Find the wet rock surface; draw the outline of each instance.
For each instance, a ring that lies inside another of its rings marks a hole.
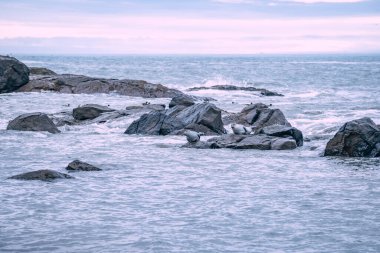
[[[380,128],[369,118],[365,117],[360,119],[355,120],[345,123],[328,143],[327,143],[324,154],[326,156],[333,156],[356,157],[380,157]]]
[[[13,57],[3,56],[0,55],[0,93],[5,93],[12,92],[18,89],[29,82],[29,68],[24,64]]]
[[[46,114],[42,113],[27,113],[29,114],[24,114],[19,116],[12,120],[8,123],[7,130],[28,131],[46,131],[52,133],[58,133],[60,132],[54,123]]]
[[[69,163],[67,167],[66,166],[66,170],[71,171],[101,171],[103,170],[99,168],[88,163],[80,161],[81,160],[74,160],[73,162]]]
[[[51,181],[57,179],[71,179],[75,178],[69,175],[52,170],[36,170],[38,171],[34,171],[20,174],[7,178],[9,179],[24,180],[32,180]]]

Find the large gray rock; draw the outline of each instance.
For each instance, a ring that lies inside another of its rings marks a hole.
[[[84,120],[93,119],[98,117],[103,113],[108,112],[112,112],[116,110],[109,108],[110,107],[94,104],[88,104],[73,109],[73,115],[74,119],[79,120]]]
[[[52,170],[36,170],[38,171],[34,171],[20,174],[7,178],[9,179],[26,180],[36,180],[49,181],[57,179],[70,179],[75,178],[69,175]]]
[[[30,75],[44,75],[42,76],[51,75],[56,75],[58,74],[53,71],[49,69],[41,67],[29,67],[30,73]]]
[[[292,126],[286,119],[284,115],[281,110],[277,109],[270,109],[267,105],[260,103],[256,104],[248,105],[239,113],[234,114],[230,114],[222,119],[225,124],[236,123],[241,124],[247,126],[252,126],[255,131],[257,132],[264,127],[274,125]]]
[[[67,167],[66,166],[66,170],[71,171],[99,171],[103,170],[99,168],[85,162],[83,162],[79,160],[74,160],[73,162],[69,163]]]
[[[258,133],[267,134],[265,135],[280,137],[284,138],[285,137],[290,137],[294,139],[298,147],[303,145],[303,135],[301,131],[294,127],[292,127],[281,125],[271,125],[263,128],[258,131]]]
[[[19,116],[12,120],[8,123],[7,130],[29,131],[46,131],[52,133],[58,133],[60,132],[57,128],[55,124],[53,122],[46,114],[42,113],[27,113],[29,114],[24,114]]]
[[[121,80],[113,79],[95,78],[79,75],[64,74],[62,75],[40,76],[32,76],[29,83],[21,87],[18,91],[23,92],[29,92],[52,91],[62,93],[83,94],[104,93],[117,93],[121,95],[150,98],[161,98],[166,97],[171,98],[183,94],[182,92],[174,89],[171,89],[160,84],[154,84],[139,80],[131,80],[125,79]]]
[[[18,89],[22,86],[28,83],[29,79],[29,68],[24,64],[13,57],[3,56],[0,55],[0,93],[5,93],[12,92]]]
[[[360,119],[351,121],[344,124],[335,135],[327,144],[325,150],[325,156],[334,156],[357,157],[380,157],[380,128],[369,118],[365,117]]]
[[[131,124],[128,128],[125,133],[128,134],[164,135],[173,134],[183,134],[182,130],[187,129],[199,132],[203,131],[206,135],[213,134],[221,134],[225,132],[221,118],[221,110],[214,105],[206,102],[204,103],[196,104],[188,107],[180,106],[176,106],[162,112],[157,111],[145,114]]]

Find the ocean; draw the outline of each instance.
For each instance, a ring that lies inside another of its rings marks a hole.
[[[96,77],[140,79],[178,89],[193,95],[212,97],[218,107],[231,112],[238,112],[247,104],[260,102],[281,109],[291,124],[301,130],[307,140],[302,147],[289,151],[236,150],[201,150],[181,148],[187,139],[182,136],[139,136],[123,134],[135,117],[120,118],[111,122],[81,126],[65,126],[58,128],[63,132],[57,135],[41,132],[5,131],[8,121],[23,113],[38,112],[54,113],[71,110],[79,105],[90,103],[103,104],[118,109],[147,102],[169,104],[170,98],[148,99],[109,94],[8,93],[0,96],[0,252],[380,252],[380,158],[343,158],[322,156],[326,143],[345,122],[367,116],[380,125],[380,55],[335,55],[181,56],[176,55],[134,56],[49,56],[15,55],[28,66],[49,68],[58,73],[82,74]],[[63,172],[66,165],[76,158],[103,168],[101,172],[75,172],[76,180],[59,180],[52,182],[6,180],[8,176],[39,169],[53,169]],[[187,88],[220,84],[258,87],[281,93],[284,97],[264,97],[252,92],[207,90],[187,92]]]

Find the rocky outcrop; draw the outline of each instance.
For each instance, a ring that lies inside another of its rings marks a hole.
[[[182,92],[174,89],[171,89],[160,84],[154,84],[139,80],[131,80],[125,79],[121,80],[113,79],[95,78],[79,75],[64,74],[62,75],[38,76],[32,76],[30,82],[18,89],[19,92],[31,92],[50,91],[62,93],[82,94],[105,93],[117,93],[121,95],[150,98],[161,98],[166,97],[171,98],[183,94]]]
[[[10,177],[7,179],[27,180],[36,180],[49,181],[57,179],[71,179],[75,178],[69,175],[52,170],[38,170],[36,171],[35,171],[24,173]]]
[[[24,114],[19,116],[12,120],[8,123],[7,130],[29,131],[46,131],[52,133],[58,133],[60,132],[57,128],[55,124],[53,122],[46,114],[42,113],[27,113],[29,114]]]
[[[0,55],[0,93],[5,93],[12,92],[16,90],[27,83],[28,83],[29,79],[29,68],[24,64],[13,57],[3,56]]]
[[[178,105],[162,112],[156,111],[143,115],[129,126],[125,133],[128,134],[161,135],[176,134],[180,134],[186,129],[204,133],[207,135],[212,135],[225,133],[225,131],[221,117],[221,110],[211,103],[204,102],[204,103],[197,104],[187,107]]]
[[[74,160],[73,162],[69,163],[67,167],[66,166],[66,170],[71,171],[99,171],[103,170],[99,168],[85,162],[83,162],[79,160]]]
[[[257,132],[264,127],[274,125],[292,126],[286,119],[284,115],[281,110],[277,109],[270,109],[267,105],[260,103],[256,103],[258,104],[254,104],[246,106],[240,113],[226,115],[223,119],[224,124],[236,123],[241,124],[247,126],[252,126],[253,130]]]
[[[43,76],[50,75],[56,75],[58,74],[53,71],[49,69],[41,67],[29,67],[30,73],[30,75],[39,75]]]
[[[365,117],[360,119],[351,121],[344,124],[334,136],[332,139],[330,139],[326,146],[324,156],[334,156],[357,157],[380,157],[380,128],[369,118]]]
[[[79,120],[84,120],[93,119],[98,117],[103,113],[108,112],[112,112],[116,110],[109,108],[110,107],[94,104],[88,104],[86,105],[80,106],[76,108],[73,109],[73,115],[74,119]]]
[[[171,108],[178,105],[183,106],[187,106],[185,107],[191,106],[195,104],[195,99],[192,97],[188,95],[183,95],[185,94],[173,97],[169,104],[169,108]]]
[[[235,91],[245,91],[260,92],[261,95],[266,96],[285,96],[281,94],[276,92],[270,91],[266,89],[253,87],[254,86],[250,86],[244,87],[246,86],[225,85],[213,85],[215,86],[211,86],[207,87],[208,86],[201,87],[197,87],[189,88],[188,91],[211,90],[216,90]]]

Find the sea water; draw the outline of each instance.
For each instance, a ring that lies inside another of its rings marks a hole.
[[[53,113],[72,110],[75,106],[91,103],[106,105],[116,109],[145,102],[167,104],[171,99],[149,99],[107,94],[10,93],[0,95],[0,252],[380,252],[380,158],[339,158],[322,156],[325,145],[344,122],[368,116],[380,125],[380,56],[339,55],[269,56],[44,56],[16,55],[29,66],[47,67],[58,73],[72,73],[98,77],[140,79],[185,91],[192,87],[219,85],[254,86],[282,93],[285,97],[264,97],[254,92],[208,90],[187,92],[194,95],[213,97],[217,106],[231,112],[238,112],[247,104],[261,102],[282,110],[290,123],[301,130],[308,140],[303,147],[288,151],[235,150],[200,150],[180,148],[187,140],[182,136],[139,136],[122,134],[136,117],[121,118],[102,124],[60,127],[61,133],[6,131],[7,122],[22,113],[35,112]],[[39,169],[53,169],[63,172],[66,165],[75,159],[80,159],[102,168],[102,172],[85,172],[71,173],[76,179],[51,182],[6,180],[8,176]]]

